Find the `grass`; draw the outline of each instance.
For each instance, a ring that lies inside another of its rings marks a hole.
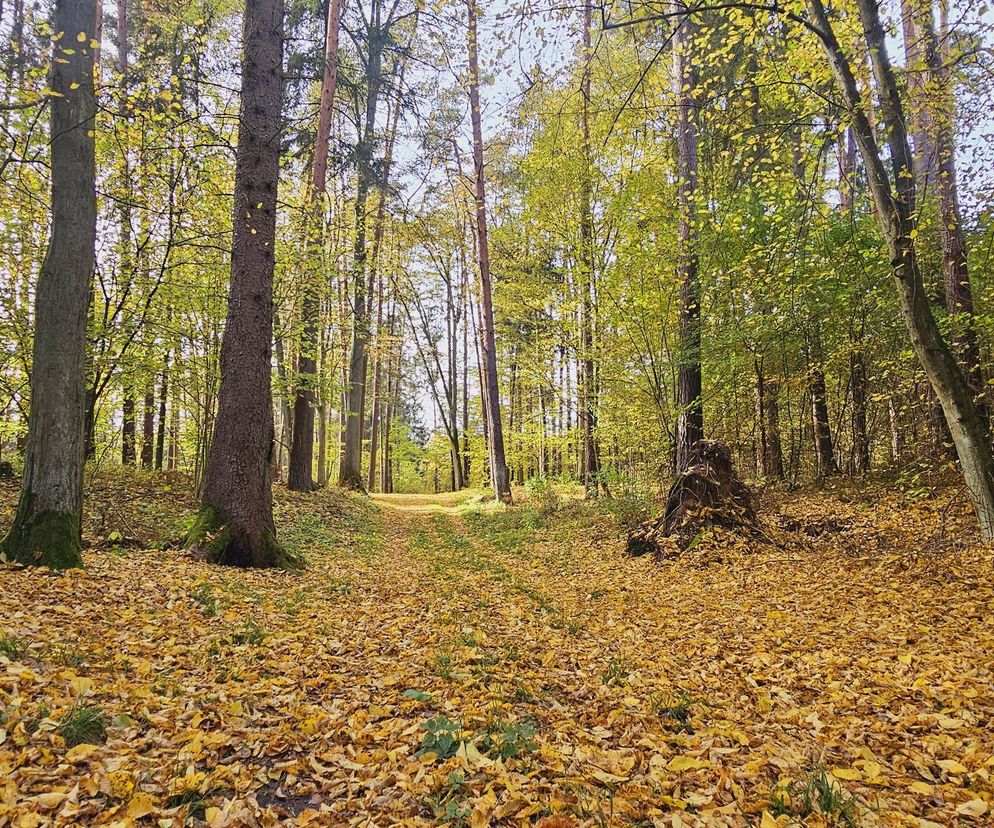
[[[101,744],[106,741],[108,721],[106,715],[98,706],[81,706],[77,705],[68,712],[58,725],[57,731],[69,748],[82,744]]]
[[[785,815],[801,819],[814,815],[822,815],[828,817],[834,825],[846,828],[857,828],[858,804],[855,796],[848,795],[838,782],[827,774],[823,768],[817,767],[812,769],[804,779],[792,781],[785,787],[775,792],[771,802],[773,816]]]
[[[24,638],[11,633],[0,633],[0,654],[4,655],[11,659],[16,660],[20,659],[28,652],[29,646],[29,642]]]

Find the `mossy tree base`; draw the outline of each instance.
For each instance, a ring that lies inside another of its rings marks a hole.
[[[272,531],[263,531],[256,536],[244,531],[240,531],[210,506],[203,505],[184,541],[184,547],[191,549],[196,549],[205,553],[208,561],[215,564],[245,568],[273,568],[291,571],[300,570],[301,564],[281,547]]]
[[[71,514],[52,510],[33,513],[28,502],[23,498],[9,532],[0,544],[0,552],[8,562],[14,562],[29,566],[42,566],[57,570],[83,567],[80,534],[80,517]]]

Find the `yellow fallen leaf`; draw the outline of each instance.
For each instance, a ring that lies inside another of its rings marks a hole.
[[[67,761],[74,762],[84,760],[100,748],[98,745],[90,744],[80,744],[73,747],[66,752],[65,757]]]
[[[94,684],[93,680],[89,678],[77,676],[70,681],[70,686],[74,694],[78,697],[86,695],[92,692]]]
[[[962,774],[968,771],[967,767],[966,767],[956,760],[950,759],[943,760],[939,760],[937,763],[941,768],[949,773],[958,774]]]
[[[985,800],[977,798],[958,805],[956,811],[958,814],[975,818],[980,817],[987,813],[989,806]]]
[[[31,802],[39,808],[43,810],[52,810],[59,806],[67,798],[67,794],[63,792],[47,792],[31,798]]]
[[[898,657],[899,662],[905,665],[910,665],[912,660],[912,655],[909,653],[900,653]]]
[[[667,769],[678,772],[682,771],[699,769],[711,766],[710,762],[693,757],[682,755],[675,757],[668,762]]]
[[[492,765],[493,760],[482,754],[472,742],[462,742],[457,751],[456,756],[467,770],[471,770]]]
[[[920,781],[916,781],[911,783],[907,788],[911,791],[925,795],[931,795],[933,791],[933,787],[927,783]]]
[[[126,815],[132,819],[138,819],[152,814],[156,809],[151,797],[147,793],[139,792],[131,799],[126,810]]]
[[[853,768],[839,768],[837,767],[832,769],[831,775],[838,779],[850,781],[860,781],[863,777],[862,773],[857,769]]]

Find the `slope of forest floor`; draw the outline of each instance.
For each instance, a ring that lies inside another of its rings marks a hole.
[[[0,825],[483,825],[908,826],[990,825],[994,806],[994,634],[991,553],[961,541],[974,535],[961,494],[949,489],[915,499],[877,489],[769,497],[764,514],[776,544],[756,547],[724,536],[706,539],[675,563],[627,559],[616,517],[605,506],[576,503],[494,507],[475,494],[359,498],[326,491],[309,496],[276,494],[280,538],[309,563],[302,575],[214,568],[171,546],[195,506],[184,481],[102,475],[90,481],[84,572],[0,571]],[[0,519],[6,525],[16,502],[16,487],[6,485]]]

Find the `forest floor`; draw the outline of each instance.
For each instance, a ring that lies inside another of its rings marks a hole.
[[[961,540],[974,535],[962,495],[950,489],[908,497],[878,487],[776,496],[763,512],[778,543],[768,548],[721,536],[707,539],[675,563],[623,557],[624,536],[609,509],[579,502],[497,508],[476,495],[350,497],[329,491],[306,496],[277,493],[277,523],[283,543],[308,561],[301,575],[214,568],[171,546],[194,507],[185,482],[101,475],[90,481],[84,570],[64,574],[0,569],[0,825],[494,825],[785,826],[789,825],[980,826],[994,821],[994,583],[991,552]],[[0,521],[8,523],[16,499],[16,486],[3,486]]]

